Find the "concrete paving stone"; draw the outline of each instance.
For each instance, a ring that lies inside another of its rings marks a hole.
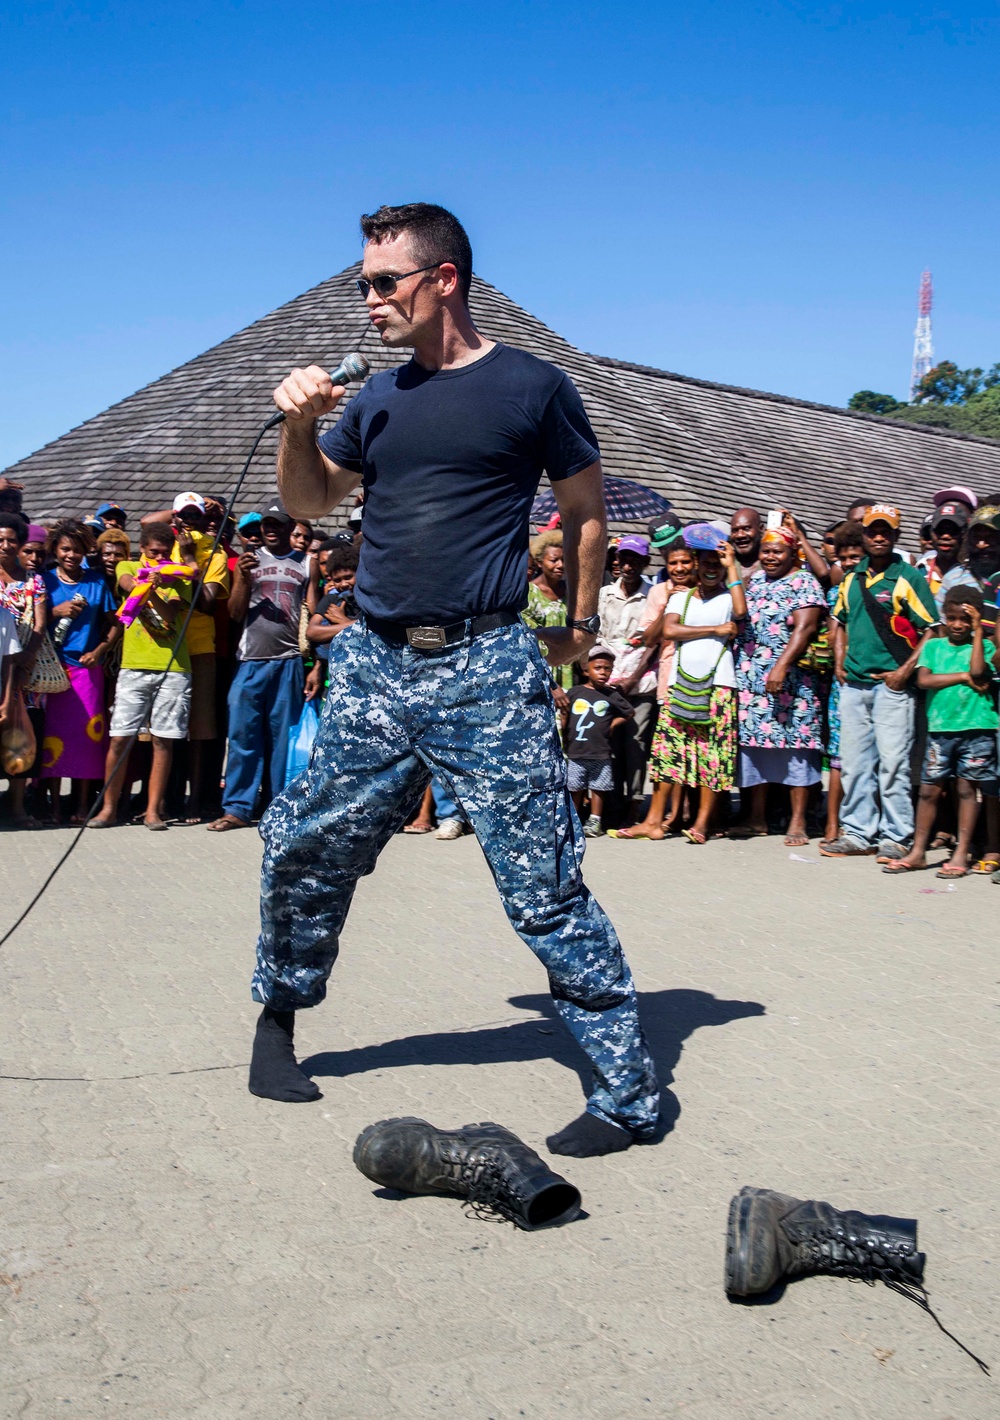
[[[994,1420],[995,1389],[915,1305],[888,1291],[825,1278],[797,1281],[772,1305],[730,1305],[721,1286],[727,1201],[744,1182],[919,1220],[933,1303],[947,1326],[988,1360],[1000,1363],[1000,1261],[995,1213],[997,1058],[996,905],[988,881],[965,882],[944,894],[930,876],[893,881],[866,862],[797,864],[778,841],[711,845],[596,843],[588,849],[587,878],[618,926],[640,988],[646,1030],[666,1081],[671,1130],[660,1144],[606,1160],[551,1160],[582,1189],[587,1217],[560,1231],[530,1235],[468,1216],[457,1200],[385,1198],[350,1162],[355,1136],[372,1120],[411,1112],[447,1126],[495,1117],[544,1153],[544,1136],[580,1111],[587,1065],[554,1017],[541,967],[508,928],[476,841],[393,840],[375,874],[360,883],[326,1004],[299,1017],[297,1042],[325,1094],[320,1104],[290,1109],[250,1097],[244,1072],[257,1008],[249,1001],[260,846],[254,833],[212,838],[195,829],[152,835],[86,835],[51,891],[4,951],[0,1074],[32,1077],[0,1082],[6,1134],[0,1162],[0,1416],[217,1420],[459,1417],[463,1420],[613,1420],[645,1414],[707,1420]],[[4,900],[12,912],[69,841],[63,832],[4,836]]]

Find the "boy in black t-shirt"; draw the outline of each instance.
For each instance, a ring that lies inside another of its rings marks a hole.
[[[601,820],[605,796],[614,786],[610,737],[612,732],[635,714],[632,706],[620,693],[608,685],[615,658],[610,648],[598,645],[590,649],[584,674],[585,682],[571,688],[563,718],[568,764],[567,784],[581,820],[583,803],[589,788],[590,813],[584,824],[584,835],[591,838],[604,836]]]

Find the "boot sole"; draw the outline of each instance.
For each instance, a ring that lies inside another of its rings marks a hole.
[[[355,1143],[352,1156],[355,1167],[367,1177],[368,1176],[360,1161],[367,1142],[374,1131],[387,1124],[400,1123],[412,1123],[427,1124],[428,1122],[418,1117],[411,1116],[395,1117],[375,1122],[364,1129],[358,1137]]]
[[[734,1296],[750,1296],[768,1290],[773,1283],[767,1257],[759,1255],[752,1242],[753,1237],[768,1245],[773,1233],[773,1201],[775,1194],[770,1190],[746,1186],[731,1201],[728,1215],[724,1285],[727,1294]],[[767,1276],[766,1285],[761,1285],[761,1278]],[[791,1205],[796,1200],[788,1198]]]
[[[724,1289],[728,1295],[747,1295],[747,1281],[749,1269],[749,1216],[753,1199],[742,1193],[733,1197],[730,1202],[727,1225]]]

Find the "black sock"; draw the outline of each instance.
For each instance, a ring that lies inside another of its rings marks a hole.
[[[286,1102],[309,1102],[322,1097],[317,1085],[303,1073],[295,1059],[293,1041],[295,1012],[291,1011],[279,1012],[265,1006],[258,1020],[254,1041],[249,1076],[249,1090],[256,1096]]]
[[[590,1157],[627,1150],[633,1142],[633,1138],[627,1131],[588,1112],[584,1112],[558,1133],[548,1137],[546,1141],[549,1152],[577,1157]]]

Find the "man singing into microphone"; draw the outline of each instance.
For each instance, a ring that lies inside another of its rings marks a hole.
[[[562,518],[569,623],[539,632],[552,665],[576,660],[595,642],[606,535],[599,450],[578,393],[569,378],[554,366],[478,334],[467,306],[473,258],[467,234],[454,216],[436,205],[385,207],[360,221],[366,248],[359,288],[384,347],[413,348],[408,363],[371,377],[332,429],[316,437],[316,421],[336,407],[346,391],[317,366],[293,370],[274,393],[285,416],[277,467],[281,496],[294,517],[321,518],[361,482],[365,493],[364,537],[355,591],[360,619],[331,643],[327,703],[308,772],[275,799],[264,818],[260,940],[252,994],[262,1005],[248,1083],[258,1096],[292,1102],[318,1099],[320,1091],[296,1064],[293,1047],[294,1011],[321,1003],[356,884],[418,804],[433,771],[463,806],[476,831],[512,926],[545,966],[557,1011],[593,1065],[594,1085],[584,1113],[547,1141],[551,1151],[579,1156],[616,1152],[655,1133],[658,1113],[657,1081],[639,1023],[633,982],[614,929],[582,881],[583,836],[567,791],[548,675],[537,637],[522,625],[530,508],[543,470],[549,475]]]

